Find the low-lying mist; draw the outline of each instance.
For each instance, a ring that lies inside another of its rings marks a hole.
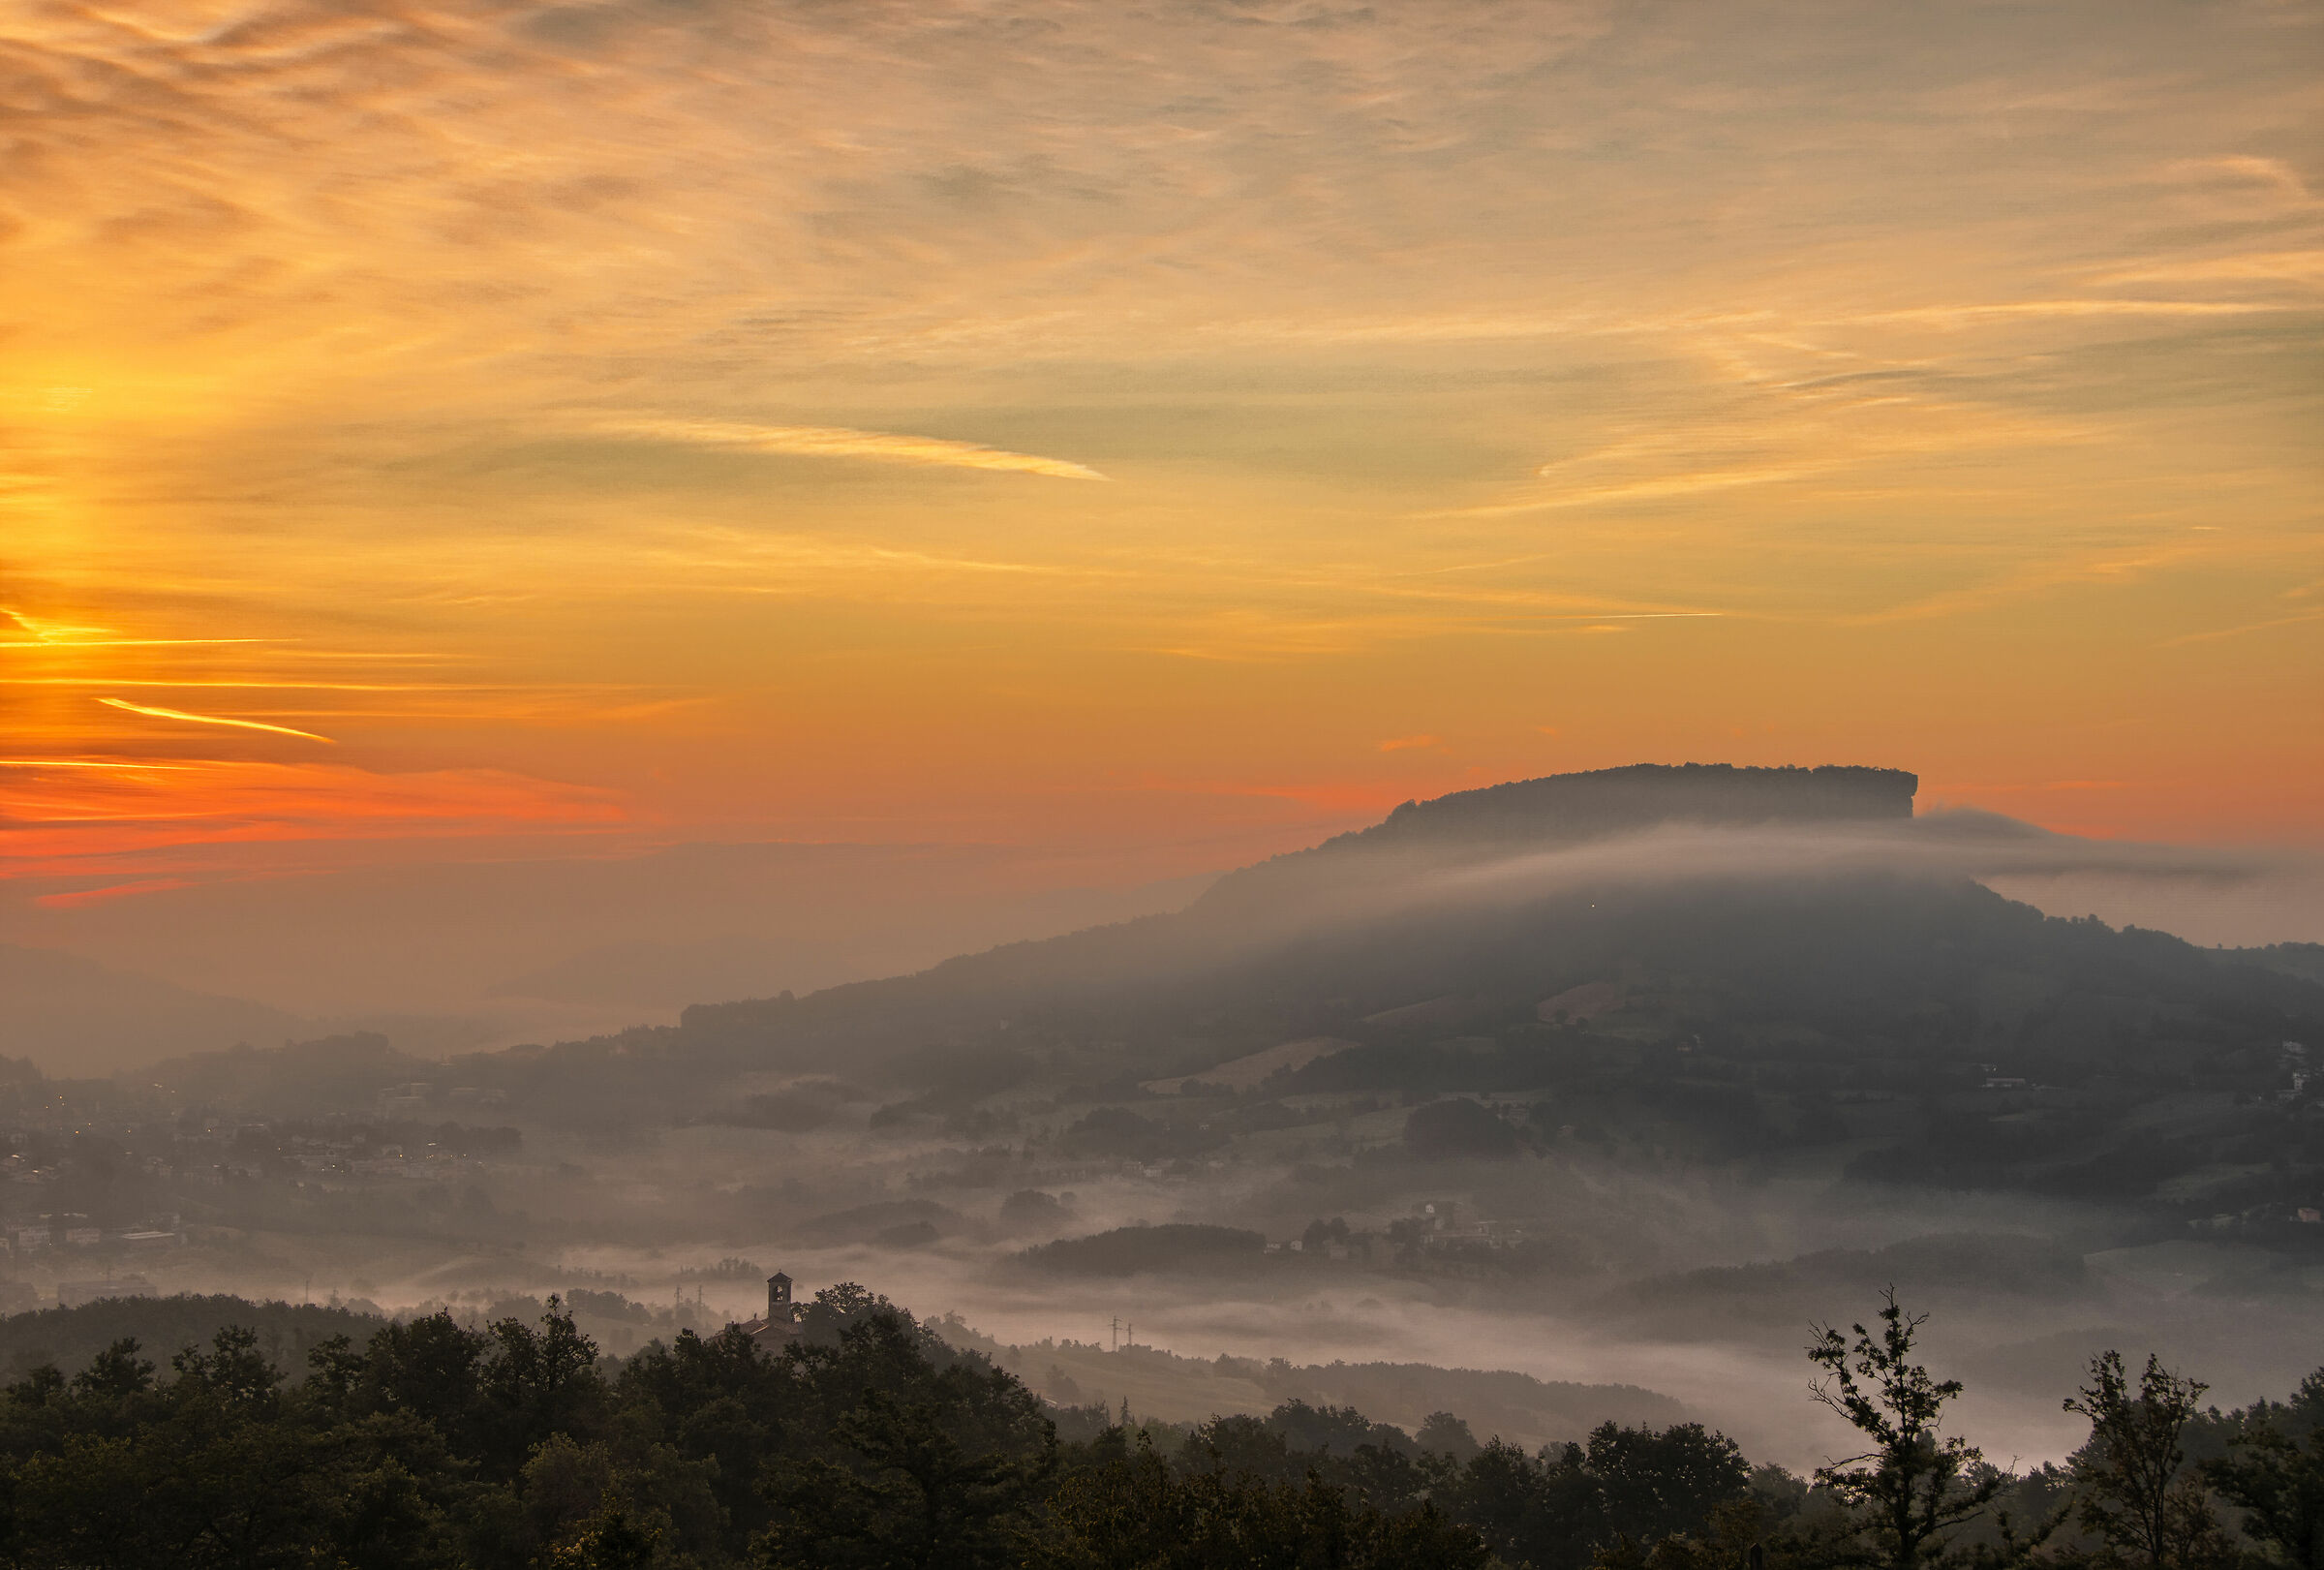
[[[2279,1394],[2316,1364],[2324,1203],[2324,990],[2307,863],[2253,853],[2091,843],[1963,813],[1770,823],[1660,822],[1542,844],[1405,827],[1236,873],[1177,910],[957,959],[906,977],[688,1009],[677,1023],[427,1062],[376,1035],[178,1058],[136,1077],[69,1080],[24,1068],[10,1084],[12,1289],[36,1302],[104,1283],[476,1313],[561,1291],[609,1352],[753,1314],[777,1267],[807,1289],[853,1279],[973,1339],[1060,1406],[1102,1401],[1178,1422],[1298,1397],[1417,1425],[1433,1400],[1527,1447],[1577,1437],[1602,1417],[1685,1413],[1725,1430],[1755,1457],[1804,1467],[1846,1442],[1805,1391],[1810,1325],[1864,1320],[1889,1285],[1929,1322],[1930,1362],[1968,1384],[1962,1423],[1995,1458],[2057,1459],[2085,1431],[2059,1407],[2094,1350],[2158,1351],[2234,1402]],[[2081,895],[2102,887],[2150,915],[2144,932],[2004,900],[1996,887]],[[2210,950],[2165,935],[2176,908],[2233,931],[2289,947]]]

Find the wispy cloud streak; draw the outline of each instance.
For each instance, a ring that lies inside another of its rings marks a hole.
[[[0,648],[50,650],[137,647],[143,648],[242,645],[259,644],[269,640],[250,637],[127,637],[112,635],[112,629],[48,623],[13,609],[0,608],[0,619],[13,624],[26,635],[19,637],[0,637]]]
[[[2313,118],[2315,7],[2097,0],[1980,8],[1459,0],[1451,5],[939,0],[839,6],[548,0],[27,0],[0,26],[17,114],[0,200],[0,707],[13,754],[97,763],[145,738],[270,752],[319,744],[213,721],[316,724],[382,770],[461,757],[524,775],[617,782],[695,825],[914,821],[1007,840],[1063,832],[1051,806],[1096,774],[1388,780],[1396,792],[1651,756],[1852,757],[1873,726],[1898,760],[1981,778],[2120,777],[2245,825],[2256,779],[2315,833],[2317,748],[2280,705],[2319,685],[2324,646],[2280,592],[2317,577],[2312,396],[2324,213],[2300,152]],[[119,770],[57,767],[43,786],[97,804]],[[1427,726],[1459,746],[1377,753],[1379,736]],[[1126,810],[1106,833],[1200,836]],[[2153,662],[2252,679],[2158,685]],[[1533,728],[1541,693],[1562,694],[1556,745]],[[135,692],[186,722],[89,702]]]
[[[100,697],[97,701],[116,709],[157,719],[279,734],[334,745],[333,738],[295,728],[261,722],[198,714],[166,707],[140,704],[114,697]]]
[[[1078,463],[946,439],[840,427],[805,426],[769,426],[699,420],[641,420],[610,422],[598,428],[606,433],[721,449],[783,455],[851,459],[920,466],[958,468],[1102,481],[1109,477]]]

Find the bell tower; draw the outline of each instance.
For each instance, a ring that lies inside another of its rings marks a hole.
[[[767,1319],[770,1323],[788,1319],[791,1315],[792,1294],[792,1278],[779,1271],[767,1278],[768,1300]]]

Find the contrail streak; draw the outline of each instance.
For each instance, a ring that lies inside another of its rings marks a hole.
[[[120,710],[157,718],[283,734],[336,745],[334,739],[315,733],[264,723],[195,714],[164,707],[144,705],[113,697],[100,697],[97,701]]]

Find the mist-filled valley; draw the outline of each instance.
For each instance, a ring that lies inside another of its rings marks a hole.
[[[1980,881],[2088,871],[2217,880],[2236,872],[2218,859],[2074,840],[1979,815],[1912,816],[1913,779],[1888,771],[1684,768],[1552,777],[1406,807],[1375,828],[1228,875],[1177,911],[978,953],[889,980],[687,1007],[676,1026],[425,1058],[374,1031],[185,1053],[99,1079],[12,1066],[0,1101],[9,1134],[2,1372],[76,1367],[124,1334],[162,1353],[258,1314],[288,1368],[340,1325],[561,1323],[613,1359],[772,1319],[766,1278],[780,1269],[801,1296],[853,1282],[914,1312],[937,1356],[990,1360],[1067,1434],[1133,1421],[1175,1444],[1216,1418],[1352,1411],[1402,1448],[1453,1431],[1551,1457],[1609,1423],[1647,1431],[1698,1423],[1797,1478],[1848,1448],[1847,1426],[1808,1395],[1810,1326],[1866,1320],[1889,1289],[1916,1316],[1930,1367],[1964,1383],[1954,1427],[2019,1472],[2073,1456],[2092,1430],[2062,1405],[2100,1352],[2156,1353],[2232,1407],[2282,1398],[2324,1359],[2324,947],[2199,948],[2165,933],[2039,912]]]

